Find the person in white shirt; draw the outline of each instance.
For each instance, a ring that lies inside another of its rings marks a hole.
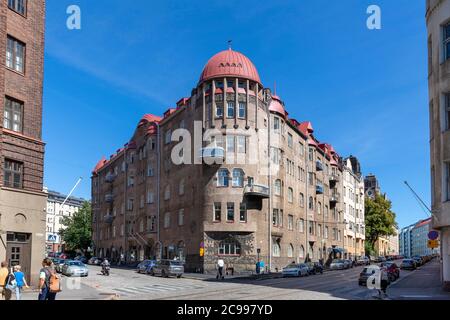
[[[224,279],[223,273],[223,269],[225,264],[223,260],[221,259],[219,259],[217,263],[218,275],[217,273],[216,279]]]

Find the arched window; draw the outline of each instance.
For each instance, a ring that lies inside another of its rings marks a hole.
[[[278,241],[274,241],[272,247],[273,245],[273,250],[272,248],[273,253],[273,257],[280,257],[281,255],[281,247]]]
[[[293,190],[292,188],[288,188],[288,201],[289,203],[293,203]]]
[[[318,214],[321,214],[322,208],[322,206],[321,202],[318,202],[317,210]]]
[[[305,251],[304,246],[300,246],[299,251],[299,258],[301,259],[305,258]]]
[[[233,175],[232,186],[235,187],[241,187],[241,189],[244,185],[244,172],[243,170],[238,168],[239,169],[233,169]]]
[[[184,195],[185,189],[185,181],[183,178],[180,182],[179,187],[179,195]]]
[[[229,185],[229,171],[226,169],[219,169],[218,174],[218,182],[217,186],[220,187],[228,187]]]
[[[314,210],[314,202],[313,197],[310,197],[309,200],[309,208],[310,210]]]
[[[233,239],[226,239],[228,240],[221,241],[219,245],[219,255],[241,255],[241,246],[239,242]]]
[[[275,195],[281,196],[281,179],[280,181],[279,179],[275,181],[274,189]]]
[[[300,193],[299,198],[299,203],[300,207],[302,207],[303,209],[304,205],[304,194],[302,193]]]
[[[288,257],[291,258],[294,256],[294,248],[292,244],[289,244],[288,249]]]

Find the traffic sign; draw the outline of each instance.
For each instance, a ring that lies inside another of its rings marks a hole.
[[[428,234],[428,238],[431,240],[437,240],[439,238],[439,234],[438,232],[433,230],[434,231],[430,231]]]
[[[204,248],[200,248],[200,257],[203,257],[204,255]]]
[[[439,241],[437,240],[429,240],[428,243],[428,248],[433,249],[438,248],[439,246]]]

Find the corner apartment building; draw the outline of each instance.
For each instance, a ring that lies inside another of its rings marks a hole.
[[[223,258],[228,268],[237,272],[254,271],[256,262],[262,259],[271,270],[280,269],[292,261],[317,260],[328,261],[343,254],[342,160],[331,145],[318,141],[310,122],[300,122],[289,117],[281,98],[264,86],[253,63],[241,53],[229,49],[216,54],[207,63],[190,97],[182,99],[161,117],[149,114],[141,119],[130,141],[117,151],[108,159],[103,158],[96,166],[92,174],[93,238],[96,254],[109,257],[115,262],[122,257],[128,261],[150,258],[178,258],[185,261],[186,271],[214,272],[218,257]],[[179,140],[193,147],[181,150]],[[183,133],[189,136],[178,137]]]
[[[364,182],[359,161],[356,157],[351,156],[344,160],[343,171],[343,195],[344,207],[343,205],[345,226],[344,233],[344,240],[345,258],[352,259],[358,258],[365,255],[365,203]]]
[[[450,290],[450,164],[450,0],[426,0],[426,21],[428,32],[428,68],[430,127],[431,180],[432,192],[433,227],[440,231],[441,237],[442,259],[443,263],[442,274],[442,279],[445,289]]]
[[[48,191],[44,189],[48,194],[46,210],[46,252],[64,252],[63,247],[64,243],[61,239],[59,232],[64,228],[62,221],[64,217],[71,217],[82,207],[85,200],[81,198],[71,197],[66,200],[67,196],[55,191]]]
[[[4,65],[0,74],[0,214],[0,260],[7,260],[10,265],[20,264],[31,283],[36,283],[44,254],[45,244],[45,212],[47,195],[43,192],[43,181],[44,143],[42,139],[42,110],[45,10],[45,0],[2,0],[0,4],[0,52]]]
[[[413,256],[412,251],[412,239],[411,234],[412,236],[412,230],[415,226],[415,224],[408,226],[401,229],[399,235],[399,254],[404,256],[407,257],[411,257]]]
[[[402,229],[399,236],[400,240],[400,254],[410,258],[414,256],[431,255],[439,252],[439,249],[432,249],[428,248],[428,233],[433,230],[432,225],[432,218],[422,220],[415,223]]]

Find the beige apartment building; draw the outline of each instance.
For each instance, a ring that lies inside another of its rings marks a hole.
[[[45,10],[45,0],[2,0],[0,4],[0,55],[4,64],[0,74],[0,213],[0,261],[8,261],[10,266],[20,264],[31,284],[36,284],[45,248],[45,212],[47,196],[43,191],[43,179],[44,145],[42,138],[42,110]]]
[[[345,257],[353,260],[365,255],[365,202],[364,179],[361,170],[360,163],[356,157],[351,156],[343,161],[343,190],[342,192],[343,196],[344,224],[345,222],[344,235],[344,241]]]
[[[441,253],[443,266],[442,271],[442,280],[445,288],[450,290],[450,164],[450,0],[426,0],[426,21],[428,32],[428,66],[430,129],[431,178],[432,196],[433,228],[440,231]]]
[[[108,159],[102,159],[96,166],[92,174],[93,239],[96,255],[109,257],[114,261],[134,261],[146,258],[177,258],[185,261],[186,270],[200,272],[214,272],[218,258],[222,258],[231,272],[254,272],[257,261],[264,261],[266,269],[279,270],[292,261],[302,262],[308,259],[327,262],[343,253],[342,160],[331,145],[319,141],[310,122],[300,122],[289,117],[281,98],[264,86],[253,63],[243,54],[230,49],[216,54],[207,63],[190,97],[182,99],[161,117],[150,114],[143,116],[129,142],[119,149]]]

